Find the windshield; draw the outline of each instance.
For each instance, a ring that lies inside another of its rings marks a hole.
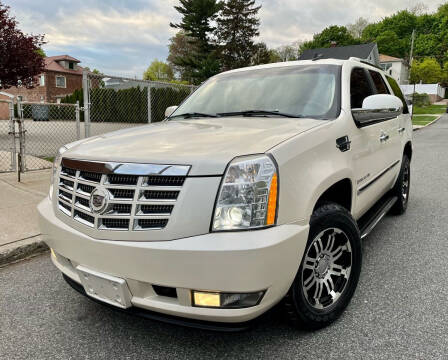
[[[336,118],[340,111],[340,65],[299,65],[241,71],[232,73],[225,73],[211,78],[199,88],[173,113],[171,117],[180,117],[184,114],[210,115],[231,116],[233,112],[242,115],[249,115],[248,111],[255,111],[252,115],[265,116],[276,116],[275,112],[301,117],[324,118]]]

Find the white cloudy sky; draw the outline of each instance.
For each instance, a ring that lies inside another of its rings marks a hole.
[[[18,20],[23,31],[30,33],[44,33],[48,42],[43,48],[48,55],[68,54],[81,60],[83,65],[99,69],[106,73],[134,76],[139,76],[154,58],[165,59],[168,52],[167,46],[168,40],[176,31],[170,28],[169,23],[179,21],[179,16],[173,6],[179,4],[177,0],[0,0],[11,7],[11,12]],[[361,16],[373,21],[378,20],[399,10],[412,7],[419,2],[424,3],[432,12],[443,0],[257,0],[263,6],[259,14],[261,19],[260,38],[271,47],[311,38],[313,34],[320,31],[330,24],[344,25],[354,21]]]

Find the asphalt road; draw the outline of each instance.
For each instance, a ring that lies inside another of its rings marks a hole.
[[[359,286],[351,304],[341,319],[328,328],[312,333],[306,333],[292,329],[283,320],[277,310],[273,312],[258,326],[242,333],[225,334],[185,328],[133,317],[112,311],[78,294],[67,285],[51,263],[48,255],[42,256],[0,269],[0,359],[12,359],[89,358],[93,359],[182,358],[233,358],[366,359],[446,359],[448,355],[448,298],[446,294],[448,287],[448,194],[447,190],[448,158],[448,116],[437,123],[415,133],[415,143],[412,173],[411,198],[407,214],[400,217],[386,217],[363,243],[364,261]]]

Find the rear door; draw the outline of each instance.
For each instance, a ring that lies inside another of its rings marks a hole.
[[[355,132],[352,141],[352,150],[354,153],[354,170],[356,178],[357,198],[354,217],[358,218],[366,212],[388,189],[392,182],[391,173],[390,169],[395,166],[395,156],[392,156],[392,147],[391,142],[389,142],[393,126],[393,121],[389,120],[388,121],[376,122],[359,126]],[[357,67],[352,69],[350,85],[351,109],[362,108],[363,100],[367,97],[379,93],[389,93],[388,88],[384,82],[376,85],[369,71],[365,68]]]

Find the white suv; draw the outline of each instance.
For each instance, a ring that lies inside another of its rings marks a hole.
[[[40,224],[45,240],[52,250],[52,261],[75,289],[97,300],[131,312],[178,322],[186,321],[193,326],[239,328],[282,301],[291,323],[312,330],[333,322],[347,306],[355,290],[361,270],[361,240],[387,212],[405,213],[409,197],[412,125],[405,101],[397,83],[376,67],[355,59],[343,61],[330,59],[279,63],[229,71],[210,78],[178,107],[168,108],[165,121],[82,140],[62,147],[54,165],[54,178],[49,197],[39,204]]]

